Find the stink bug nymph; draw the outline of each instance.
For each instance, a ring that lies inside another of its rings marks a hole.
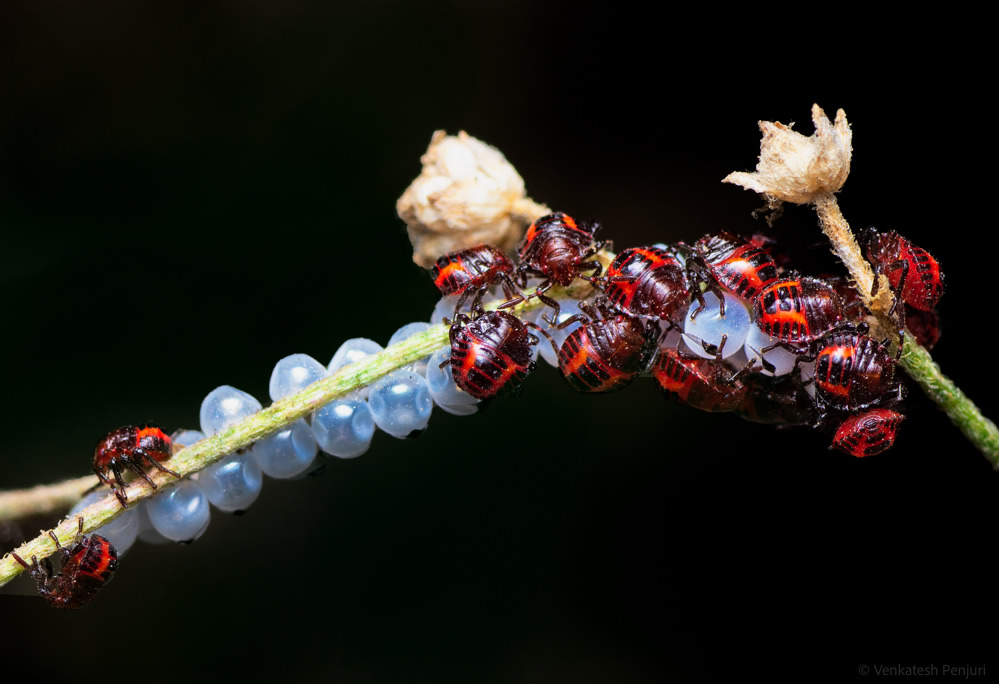
[[[745,300],[751,300],[760,289],[778,279],[777,267],[772,257],[761,245],[728,232],[722,232],[717,234],[706,235],[696,242],[693,248],[693,261],[702,263],[721,287]]]
[[[451,356],[441,364],[442,368],[450,363],[455,384],[463,391],[480,400],[488,399],[505,392],[516,393],[524,379],[535,367],[531,348],[539,342],[538,338],[528,332],[528,325],[515,316],[502,311],[485,311],[476,306],[473,310],[474,319],[460,313],[450,329]]]
[[[524,295],[520,294],[511,276],[514,271],[514,265],[502,251],[490,245],[483,244],[441,256],[430,271],[435,284],[443,296],[460,295],[455,308],[455,316],[459,312],[468,297],[474,295],[472,309],[481,302],[482,298],[497,281],[501,283],[507,301],[503,307],[512,306],[524,300]]]
[[[690,287],[685,269],[674,252],[655,247],[625,249],[617,255],[608,269],[606,275],[596,282],[602,284],[607,299],[615,309],[629,316],[678,322],[686,315],[690,300]]]
[[[664,394],[668,398],[706,412],[733,412],[745,401],[749,389],[741,380],[742,371],[733,374],[726,364],[718,360],[688,357],[676,348],[665,348],[660,350],[650,370]]]
[[[540,218],[530,225],[517,250],[521,263],[518,269],[518,276],[537,275],[545,279],[530,296],[536,297],[556,311],[553,319],[557,320],[560,307],[557,301],[544,294],[554,285],[568,286],[588,268],[592,273],[584,278],[591,279],[601,274],[603,265],[598,261],[587,261],[606,246],[607,242],[594,242],[594,236],[599,228],[599,224],[588,224],[576,221],[570,216],[561,212],[556,212]]]
[[[813,342],[834,328],[843,321],[843,305],[839,296],[829,284],[816,278],[791,276],[774,281],[760,289],[752,301],[753,318],[760,330],[777,340],[777,344],[801,345]]]
[[[865,254],[874,267],[877,274],[885,273],[894,292],[895,298],[890,314],[894,312],[900,301],[920,311],[933,311],[943,293],[943,274],[936,259],[929,253],[893,231],[882,233],[870,228],[862,238],[865,243]],[[876,295],[878,288],[878,279],[875,278],[871,294]]]
[[[14,552],[11,556],[27,570],[35,581],[39,592],[54,608],[80,608],[88,604],[113,576],[118,566],[117,550],[106,538],[96,534],[87,537],[83,536],[83,518],[79,516],[79,531],[74,545],[70,549],[63,548],[52,531],[48,533],[64,557],[60,574],[56,575],[50,559],[46,558],[40,563],[34,555],[30,565]]]
[[[621,389],[632,381],[646,364],[651,344],[647,325],[638,319],[623,315],[612,315],[602,307],[594,308],[582,302],[579,307],[586,315],[576,315],[556,326],[560,329],[578,322],[583,323],[565,339],[558,354],[558,366],[565,380],[577,391],[599,393]]]
[[[128,508],[128,500],[122,476],[122,468],[129,468],[154,488],[158,487],[148,475],[144,466],[144,461],[158,469],[177,478],[182,476],[160,463],[171,458],[171,438],[158,426],[151,424],[125,426],[114,430],[100,440],[95,450],[93,461],[93,470],[103,484],[109,485],[123,508]],[[114,481],[110,477],[109,473],[113,473]]]
[[[899,425],[905,419],[902,414],[886,409],[873,409],[862,414],[851,416],[842,423],[837,430],[830,448],[838,449],[859,458],[880,454],[892,447],[895,441]]]
[[[819,341],[815,358],[814,375],[817,405],[823,417],[829,410],[855,413],[885,402],[899,401],[902,396],[902,385],[894,379],[894,360],[887,348],[867,335],[868,330],[865,323],[855,327],[851,326],[830,333]],[[810,357],[800,357],[805,361]]]

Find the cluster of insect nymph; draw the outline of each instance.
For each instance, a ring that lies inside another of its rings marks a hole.
[[[52,606],[59,608],[80,608],[88,604],[113,576],[118,566],[118,553],[115,547],[106,537],[96,534],[83,536],[84,519],[79,517],[78,533],[73,545],[68,549],[62,546],[54,533],[50,531],[49,535],[63,556],[61,571],[56,574],[49,558],[40,562],[33,556],[30,564],[12,551],[12,557],[27,570],[35,581],[39,592]],[[145,461],[158,469],[180,478],[179,474],[159,463],[171,457],[171,439],[156,425],[124,426],[112,431],[100,440],[95,450],[92,468],[99,479],[93,490],[107,483],[123,507],[129,506],[121,473],[123,468],[129,468],[156,488],[156,484],[149,478],[143,465]]]
[[[895,379],[895,358],[888,341],[870,338],[863,301],[846,279],[806,277],[789,270],[787,257],[773,254],[774,242],[758,235],[748,239],[726,232],[706,235],[694,243],[628,248],[616,254],[606,271],[594,257],[606,244],[595,241],[596,225],[578,222],[564,213],[553,213],[533,222],[518,250],[519,265],[493,246],[481,245],[440,257],[431,274],[443,295],[460,294],[458,309],[472,296],[471,315],[458,312],[450,330],[452,374],[459,388],[483,400],[516,389],[533,367],[530,346],[543,342],[528,329],[538,330],[555,347],[551,332],[577,326],[555,350],[561,374],[576,391],[605,392],[622,389],[643,371],[651,374],[668,398],[708,412],[733,412],[750,421],[786,426],[806,426],[835,431],[831,446],[858,457],[879,454],[892,446],[901,420],[902,383]],[[866,254],[877,272],[886,275],[896,297],[892,311],[901,334],[905,322],[924,345],[931,347],[939,338],[939,322],[934,310],[942,292],[942,274],[935,258],[897,234],[870,231],[864,235]],[[599,294],[592,302],[579,305],[582,312],[561,320],[559,303],[545,294],[555,284],[568,287],[577,277],[589,281]],[[524,321],[504,310],[535,296],[552,310],[536,322]],[[479,300],[498,282],[507,299],[492,311],[483,311]],[[523,293],[529,275],[543,279],[531,294]]]
[[[455,303],[449,325],[450,353],[439,366],[449,368],[457,389],[481,401],[518,393],[542,345],[549,345],[562,376],[576,391],[603,393],[621,389],[643,373],[651,375],[669,399],[709,412],[732,412],[749,421],[776,425],[810,427],[832,432],[831,447],[860,458],[878,454],[892,447],[901,421],[902,383],[897,379],[891,341],[871,338],[862,297],[843,277],[806,277],[795,272],[770,239],[760,236],[745,238],[725,231],[707,235],[693,243],[627,248],[610,258],[603,252],[610,244],[596,240],[597,224],[580,222],[561,212],[536,219],[517,248],[516,260],[499,249],[485,244],[443,255],[430,272],[440,293]],[[875,273],[885,275],[894,295],[893,315],[900,334],[906,326],[926,348],[939,340],[939,320],[934,310],[943,290],[941,268],[932,256],[896,233],[868,230],[861,238]],[[75,608],[87,604],[114,573],[118,563],[116,548],[100,534],[84,537],[81,531],[70,550],[57,545],[65,557],[60,575],[55,573],[49,561],[15,559],[29,571],[43,596],[55,607]],[[99,440],[92,465],[101,485],[109,486],[123,508],[129,507],[122,472],[127,469],[154,486],[146,466],[180,477],[164,465],[173,452],[171,437],[153,423],[118,428]],[[579,278],[590,284],[588,301],[552,298],[552,288],[572,286]],[[519,304],[539,300],[541,316],[532,320]],[[488,310],[482,304],[498,287],[503,293]]]

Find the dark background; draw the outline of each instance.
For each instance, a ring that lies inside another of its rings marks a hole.
[[[976,173],[997,154],[983,98],[994,61],[971,25],[952,30],[945,18],[911,16],[905,30],[851,13],[775,20],[764,11],[745,15],[627,14],[585,4],[567,13],[520,3],[335,7],[317,3],[20,3],[0,9],[0,299],[4,390],[0,487],[22,487],[86,473],[95,440],[114,426],[153,418],[169,428],[196,427],[201,398],[218,384],[234,385],[264,399],[272,365],[288,353],[305,352],[326,363],[344,339],[361,335],[384,342],[398,326],[428,317],[437,297],[426,273],[415,266],[394,202],[414,176],[434,129],[465,130],[505,152],[537,201],[601,222],[618,247],[695,238],[711,230],[766,231],[749,213],[762,203],[754,194],[717,182],[731,170],[752,170],[758,153],[757,119],[792,121],[807,135],[812,103],[846,110],[854,127],[855,165],[839,201],[851,223],[898,230],[934,252],[947,272],[943,340],[933,356],[988,414],[998,415],[988,329],[994,280],[990,178]],[[516,400],[499,400],[484,414],[462,419],[437,412],[421,439],[400,442],[380,432],[365,457],[331,463],[325,478],[266,482],[260,500],[240,519],[214,512],[209,532],[191,547],[133,547],[100,600],[78,614],[53,612],[38,598],[0,595],[5,636],[0,663],[9,675],[30,659],[87,661],[99,652],[106,674],[127,666],[151,682],[212,671],[293,681],[615,682],[851,679],[862,665],[995,664],[978,629],[999,607],[993,561],[999,482],[989,464],[914,387],[906,423],[892,452],[862,461],[827,450],[828,436],[757,426],[667,403],[648,379],[612,396],[577,396],[545,365]],[[772,233],[808,272],[835,270],[811,211],[790,206]]]

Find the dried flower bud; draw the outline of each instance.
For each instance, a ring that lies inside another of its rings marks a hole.
[[[531,202],[525,195],[525,186],[521,177],[499,150],[472,137],[463,131],[456,136],[446,136],[445,131],[436,131],[427,152],[422,156],[423,170],[397,202],[398,215],[406,222],[410,239],[414,249],[413,261],[424,267],[430,267],[440,255],[486,242],[507,251],[514,247],[531,221],[549,211],[546,207]]]
[[[838,110],[834,126],[822,110],[817,104],[812,107],[812,117],[815,127],[813,135],[806,137],[779,123],[760,121],[759,125],[763,135],[756,173],[738,172],[729,174],[722,182],[737,184],[766,196],[772,204],[782,201],[804,204],[812,202],[818,194],[837,192],[841,188],[849,174],[852,150],[851,143],[852,133],[843,110]]]

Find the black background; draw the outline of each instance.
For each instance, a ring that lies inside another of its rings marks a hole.
[[[854,165],[839,202],[851,223],[898,230],[934,252],[947,272],[943,340],[933,356],[990,416],[997,416],[990,336],[993,284],[990,177],[978,172],[997,155],[984,98],[993,60],[968,24],[953,30],[941,16],[907,16],[905,28],[856,13],[775,18],[776,6],[751,14],[633,14],[584,4],[567,13],[520,3],[333,6],[303,3],[13,3],[0,10],[0,295],[4,391],[0,487],[21,487],[86,473],[95,441],[111,427],[152,418],[169,428],[196,427],[201,398],[218,384],[232,384],[264,399],[272,365],[288,353],[305,352],[326,363],[343,340],[360,335],[384,342],[403,323],[427,318],[437,299],[426,273],[415,266],[394,202],[414,176],[434,129],[465,130],[505,152],[537,201],[601,222],[618,247],[695,238],[711,230],[767,231],[750,213],[762,203],[754,194],[717,182],[732,170],[752,170],[758,153],[757,119],[780,120],[810,134],[810,105],[845,109],[854,127]],[[862,461],[827,450],[827,436],[779,431],[666,403],[648,379],[611,396],[578,396],[544,365],[515,400],[496,401],[484,414],[462,419],[438,412],[416,442],[378,435],[365,457],[331,463],[325,478],[266,483],[260,500],[240,519],[215,513],[207,534],[191,547],[134,547],[100,600],[77,614],[52,611],[38,598],[0,595],[6,673],[33,659],[87,661],[100,652],[102,673],[126,668],[153,682],[204,673],[309,681],[615,682],[851,679],[862,666],[990,663],[980,626],[999,606],[992,562],[999,487],[991,465],[912,387],[906,423],[892,452]],[[810,209],[790,207],[771,232],[808,272],[835,270]]]

